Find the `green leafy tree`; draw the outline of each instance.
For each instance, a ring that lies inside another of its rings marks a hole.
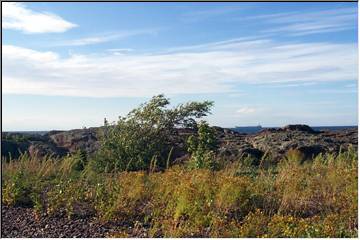
[[[167,108],[170,103],[169,100],[162,95],[158,95],[153,97],[150,101],[141,105],[137,108],[128,113],[126,117],[119,117],[118,123],[110,125],[106,122],[104,129],[100,148],[93,162],[97,170],[107,172],[129,170],[142,170],[149,169],[150,165],[155,165],[161,168],[166,168],[167,158],[171,148],[171,139],[176,133],[176,128],[181,127],[188,127],[192,128],[196,126],[196,119],[203,117],[210,113],[213,102],[208,101],[200,102],[192,102],[181,104],[176,107],[171,109]]]
[[[188,150],[191,154],[191,157],[189,163],[190,168],[200,168],[215,169],[215,151],[217,147],[217,142],[214,129],[209,126],[205,121],[201,121],[198,125],[197,137],[193,135],[188,138],[187,142],[188,146]]]

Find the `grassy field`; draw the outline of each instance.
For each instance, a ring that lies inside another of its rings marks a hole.
[[[243,159],[230,163],[219,170],[199,169],[190,169],[184,165],[170,166],[162,171],[154,171],[152,167],[147,171],[125,171],[114,173],[96,173],[90,167],[78,168],[81,156],[77,154],[60,159],[47,158],[35,159],[23,154],[18,160],[3,161],[2,190],[2,203],[11,206],[31,207],[38,213],[46,212],[51,215],[63,210],[71,218],[85,211],[98,217],[99,221],[114,221],[128,223],[134,226],[141,225],[147,232],[149,237],[183,237],[187,236],[208,237],[357,237],[357,222],[358,200],[357,151],[351,150],[336,155],[321,155],[310,161],[301,164],[296,154],[290,155],[278,164],[265,168],[252,166]],[[127,231],[114,234],[115,237],[127,237]]]

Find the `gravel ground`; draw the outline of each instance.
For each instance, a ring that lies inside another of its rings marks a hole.
[[[10,238],[45,237],[49,238],[68,237],[80,237],[84,238],[89,237],[102,237],[119,236],[120,231],[124,236],[135,237],[146,237],[146,232],[142,230],[133,228],[124,224],[110,223],[102,224],[93,217],[84,217],[77,219],[68,219],[64,214],[50,217],[45,215],[38,217],[34,214],[33,210],[29,208],[14,207],[2,206],[2,216],[1,237]]]

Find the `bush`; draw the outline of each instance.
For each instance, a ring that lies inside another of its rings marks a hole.
[[[197,136],[191,135],[187,140],[188,147],[188,151],[191,155],[189,163],[189,167],[195,169],[205,168],[215,170],[215,153],[214,151],[217,147],[217,142],[214,129],[209,126],[205,121],[201,121],[198,126]]]
[[[172,109],[165,108],[170,104],[169,100],[162,95],[159,95],[154,97],[148,102],[133,110],[125,117],[120,117],[116,125],[105,125],[101,145],[93,164],[95,169],[101,172],[122,171],[127,170],[131,171],[138,170],[148,170],[151,162],[156,162],[156,166],[160,168],[165,168],[167,164],[167,158],[171,149],[170,143],[172,137],[176,135],[176,127],[192,127],[196,126],[195,119],[200,118],[208,114],[213,103],[208,101],[200,102],[191,102],[180,105]]]
[[[3,184],[2,195],[2,202],[8,205],[27,207],[34,207],[38,209],[42,209],[42,203],[40,199],[40,195],[43,190],[50,180],[54,179],[58,171],[56,164],[56,161],[48,156],[40,160],[29,156],[28,154],[23,154],[17,159],[12,159],[6,163],[3,164],[2,180]]]
[[[3,201],[5,204],[17,206],[31,207],[33,206],[33,202],[30,195],[32,191],[32,189],[31,184],[25,179],[23,171],[20,171],[14,175],[10,180],[9,178],[4,185],[3,194]]]

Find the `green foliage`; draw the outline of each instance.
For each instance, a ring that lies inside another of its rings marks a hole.
[[[25,135],[26,134],[14,133],[10,133],[12,134],[7,133],[6,135],[5,133],[3,137],[2,135],[3,140],[11,141],[17,143],[26,142],[30,140],[31,140],[31,136]]]
[[[42,203],[39,197],[44,186],[44,182],[52,179],[55,174],[54,161],[48,157],[46,157],[40,160],[38,159],[32,158],[27,154],[21,154],[19,159],[11,159],[3,165],[2,180],[3,181],[2,198],[3,203],[15,206],[30,207],[34,207],[40,211],[42,208]]]
[[[46,212],[49,214],[57,214],[59,211],[64,210],[69,218],[76,216],[82,215],[84,210],[88,214],[92,214],[94,208],[90,202],[91,200],[89,192],[90,190],[86,182],[82,179],[71,179],[71,178],[67,180],[59,179],[55,181],[53,185],[47,193],[47,207]]]
[[[88,163],[88,158],[87,154],[84,150],[80,150],[77,152],[78,160],[75,166],[74,165],[75,169],[73,170],[79,171],[83,171],[86,167]]]
[[[208,101],[200,102],[191,102],[180,105],[172,109],[165,108],[170,104],[169,100],[162,95],[159,95],[154,97],[148,102],[133,110],[125,117],[120,117],[116,125],[105,126],[101,147],[97,155],[92,164],[96,170],[105,172],[130,170],[128,171],[139,170],[147,170],[150,166],[151,160],[156,161],[156,166],[160,168],[165,168],[167,164],[167,157],[171,149],[169,143],[171,137],[175,135],[176,127],[188,127],[196,125],[195,119],[205,116],[209,113],[213,103]]]
[[[214,129],[209,126],[205,121],[201,121],[198,126],[197,136],[191,135],[187,140],[188,148],[188,152],[192,155],[189,164],[190,168],[201,169],[199,168],[215,169],[215,155],[214,151],[215,151],[217,147],[217,143]]]
[[[5,204],[7,204],[17,206],[22,206],[29,207],[33,205],[32,200],[30,196],[31,190],[31,186],[26,180],[24,172],[21,170],[18,172],[10,179],[4,184],[3,195],[3,200]]]
[[[49,156],[37,160],[35,157],[31,157],[27,154],[22,154],[19,159],[11,160],[4,165],[2,179],[4,183],[3,188],[3,197],[2,201],[6,204],[16,206],[29,207],[33,207],[38,211],[42,211],[44,208],[44,200],[42,195],[44,190],[57,185],[56,182],[70,181],[73,179],[78,179],[81,175],[81,170],[79,170],[83,159],[81,151],[78,153],[64,157],[63,159],[54,159]]]
[[[267,225],[271,218],[267,215],[261,210],[259,209],[254,210],[256,211],[251,212],[243,219],[243,223],[240,228],[239,231],[239,237],[250,238],[261,237],[265,235],[267,231]]]

